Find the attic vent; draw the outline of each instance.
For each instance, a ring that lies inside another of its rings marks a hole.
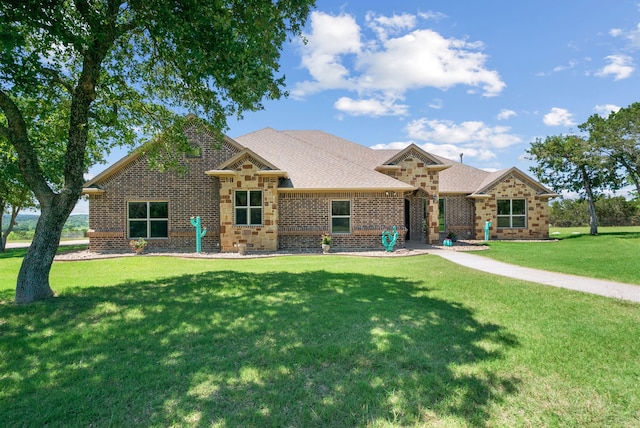
[[[253,164],[260,170],[264,170],[271,169],[270,167],[252,157],[247,155],[248,156],[243,156],[234,163],[233,164],[228,166],[228,169],[235,170],[241,168],[241,167],[247,160]]]
[[[434,161],[430,159],[415,151],[411,150],[395,160],[396,164],[400,163],[404,161],[410,161],[417,160],[422,162],[426,165],[434,165],[435,163]]]

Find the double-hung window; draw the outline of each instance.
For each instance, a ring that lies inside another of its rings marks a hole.
[[[262,225],[263,203],[262,190],[235,190],[235,197],[234,205],[235,211],[235,225],[240,226],[257,226]]]
[[[497,226],[500,228],[522,228],[526,227],[526,199],[502,199],[497,201]]]
[[[351,233],[351,201],[347,200],[335,200],[331,202],[331,233]]]
[[[128,203],[128,230],[129,238],[168,238],[168,202],[137,201]]]

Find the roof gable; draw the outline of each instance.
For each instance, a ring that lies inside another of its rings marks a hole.
[[[558,196],[557,194],[523,172],[515,167],[513,167],[508,169],[494,172],[489,174],[481,184],[477,190],[473,192],[473,195],[481,195],[487,193],[497,185],[512,176],[523,182],[528,186],[535,190],[537,194],[551,197]]]
[[[433,155],[423,150],[415,144],[411,144],[405,148],[394,155],[391,158],[384,162],[384,165],[396,165],[408,158],[416,158],[420,160],[427,166],[435,166],[435,165],[447,167],[443,162]]]
[[[220,170],[235,170],[241,167],[241,165],[248,161],[261,170],[276,170],[280,169],[270,162],[252,151],[252,150],[245,148],[243,150],[217,167]]]
[[[91,179],[84,183],[83,188],[87,188],[94,187],[116,175],[127,168],[135,162],[143,158],[146,153],[146,146],[153,143],[156,140],[150,140],[113,164]],[[228,136],[225,135],[221,146],[225,146],[233,152],[239,152],[245,149],[242,146]],[[204,132],[212,138],[215,136],[206,130],[203,130],[198,132]],[[189,132],[196,125],[193,125],[186,128],[184,132]]]

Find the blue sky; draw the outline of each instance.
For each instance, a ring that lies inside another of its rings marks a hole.
[[[289,98],[265,103],[265,111],[245,114],[243,121],[230,120],[228,135],[233,138],[265,127],[280,129],[319,129],[373,148],[401,148],[413,142],[429,152],[456,159],[463,153],[465,163],[488,170],[496,170],[515,166],[528,173],[531,162],[525,159],[525,151],[536,138],[578,131],[577,126],[594,113],[606,115],[611,111],[639,101],[640,27],[640,1],[505,1],[345,1],[319,0],[305,30],[307,45],[294,41],[285,47],[280,70],[286,77]],[[108,162],[116,162],[125,153],[115,151]],[[98,164],[89,173],[94,176],[107,166]]]

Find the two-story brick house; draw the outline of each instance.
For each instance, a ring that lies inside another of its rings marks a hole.
[[[181,160],[186,169],[186,174],[151,170],[145,153],[139,150],[122,159],[85,184],[84,192],[89,198],[91,251],[125,251],[131,238],[145,237],[154,250],[195,251],[195,233],[189,218],[199,216],[207,231],[202,243],[203,252],[237,251],[237,244],[246,244],[247,251],[319,250],[321,234],[329,232],[333,237],[332,247],[347,249],[381,248],[381,233],[395,226],[400,233],[398,243],[401,248],[407,240],[436,244],[446,232],[455,232],[460,238],[483,239],[485,221],[492,221],[491,239],[539,239],[548,237],[548,200],[556,194],[515,168],[491,173],[427,153],[415,145],[399,150],[375,150],[320,131],[281,131],[268,128],[234,139],[226,138],[218,145],[208,133],[187,129],[187,134],[195,150]]]

